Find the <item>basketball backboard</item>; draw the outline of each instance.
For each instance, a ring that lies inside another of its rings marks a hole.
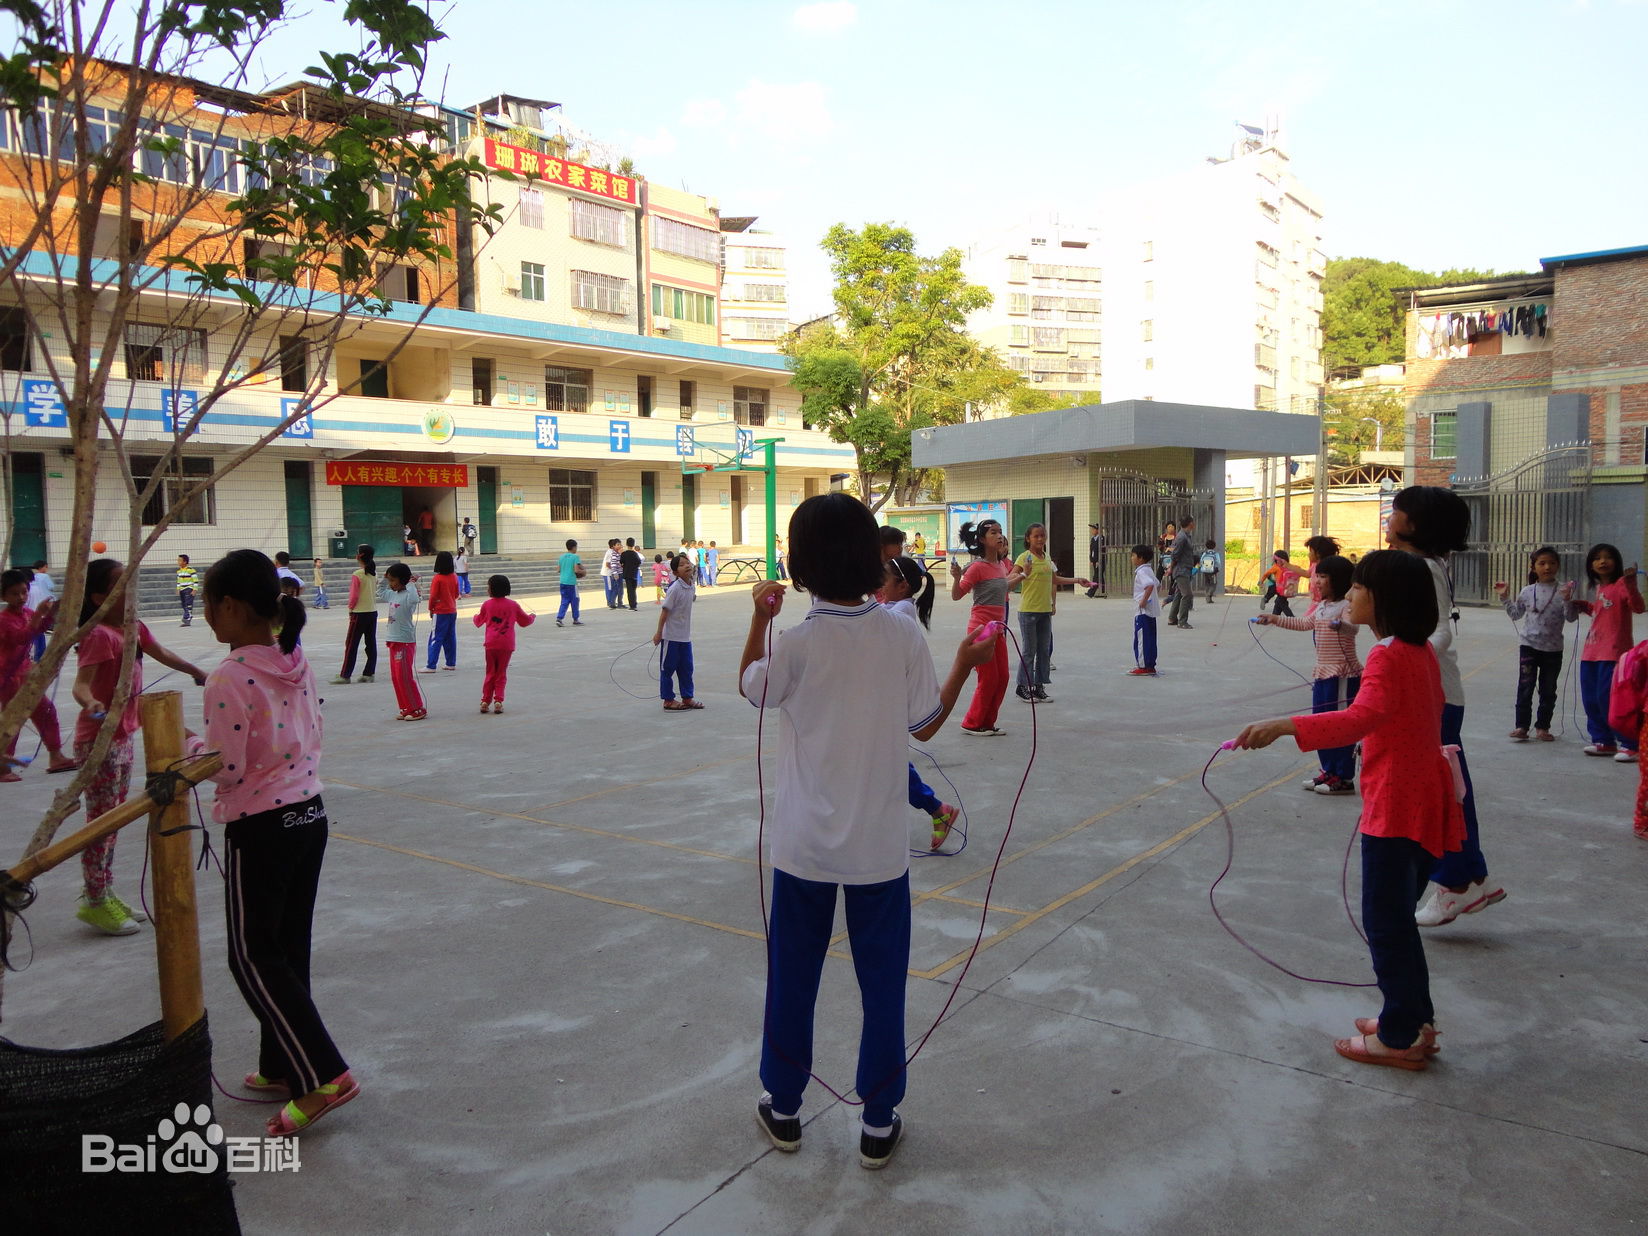
[[[677,452],[684,473],[697,473],[717,471],[732,471],[750,467],[757,448],[757,430],[733,421],[684,424],[677,427]]]

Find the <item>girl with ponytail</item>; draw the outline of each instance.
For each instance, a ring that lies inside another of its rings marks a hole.
[[[301,601],[281,593],[273,562],[257,550],[233,550],[206,572],[203,591],[206,622],[231,654],[206,678],[202,735],[189,734],[189,753],[221,753],[213,815],[224,826],[227,851],[226,902],[230,970],[262,1029],[258,1067],[244,1079],[248,1089],[286,1093],[290,1100],[266,1123],[269,1136],[289,1137],[360,1092],[311,999],[309,974],[312,917],[329,829],[318,773],[323,729],[315,678],[297,641],[307,615]]]

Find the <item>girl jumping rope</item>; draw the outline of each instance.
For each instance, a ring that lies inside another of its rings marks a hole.
[[[1349,618],[1347,597],[1353,574],[1352,565],[1344,558],[1334,554],[1317,562],[1310,592],[1317,600],[1309,617],[1288,617],[1260,614],[1258,623],[1312,633],[1317,658],[1312,676],[1312,713],[1339,712],[1355,702],[1363,671],[1355,649],[1359,626]],[[1324,795],[1348,795],[1354,793],[1355,755],[1354,746],[1322,748],[1320,752],[1321,772],[1302,788]]]
[[[971,593],[974,599],[966,628],[971,635],[990,622],[1005,621],[1008,590],[1023,576],[1004,561],[1008,544],[998,521],[986,520],[976,525],[964,524],[958,532],[963,544],[978,557],[964,570],[953,556],[950,562],[953,600],[959,600]],[[977,665],[977,680],[971,703],[961,725],[962,733],[974,736],[1001,736],[1006,732],[995,725],[1007,690],[1009,664],[1006,640],[995,640],[993,657]],[[792,572],[794,555],[794,539],[792,535]]]
[[[924,638],[914,626],[866,598],[886,581],[874,516],[852,495],[832,493],[805,499],[789,522],[790,568],[795,587],[813,596],[806,619],[783,634],[768,657],[769,630],[785,599],[786,586],[773,580],[755,585],[751,623],[740,663],[740,692],[754,705],[778,712],[779,768],[769,844],[772,873],[766,1002],[756,1120],[764,1135],[781,1151],[796,1151],[802,1136],[800,1111],[811,1068],[815,1003],[841,888],[863,1013],[856,1086],[864,1103],[858,1157],[866,1169],[884,1168],[900,1139],[904,1122],[895,1107],[906,1092],[905,999],[911,925],[907,830],[887,811],[903,784],[908,737],[926,740],[941,729],[972,669],[994,660],[999,634],[979,642],[970,628],[941,688]]]
[[[386,569],[383,597],[389,604],[385,625],[385,643],[390,659],[391,677],[400,710],[398,719],[404,721],[421,721],[427,716],[424,696],[416,680],[413,663],[416,654],[415,623],[420,597],[409,568],[404,562],[395,562]]]
[[[1438,1049],[1425,953],[1414,910],[1436,860],[1462,843],[1465,829],[1452,773],[1436,736],[1442,727],[1443,693],[1437,657],[1426,641],[1439,620],[1434,590],[1424,560],[1398,550],[1370,552],[1355,568],[1346,614],[1354,624],[1371,626],[1378,641],[1369,654],[1360,692],[1347,710],[1266,721],[1247,726],[1235,740],[1238,747],[1258,749],[1291,734],[1302,751],[1363,743],[1363,806],[1360,825],[1363,872],[1362,918],[1375,976],[1385,1002],[1377,1018],[1356,1018],[1357,1036],[1335,1040],[1335,1050],[1347,1060],[1420,1071]]]
[[[456,670],[456,612],[460,586],[452,553],[443,549],[436,554],[428,601],[432,628],[427,641],[427,663],[421,672],[430,673],[435,672],[440,655],[444,651],[447,670]]]
[[[930,627],[930,617],[936,592],[936,583],[920,562],[907,556],[897,556],[885,562],[885,581],[880,593],[883,605],[892,613],[926,630]],[[911,761],[908,768],[908,800],[910,805],[926,813],[932,820],[930,849],[937,851],[948,838],[960,809],[938,799],[929,786],[924,782]]]
[[[315,678],[297,642],[307,615],[298,599],[280,594],[271,561],[253,549],[233,550],[207,571],[204,587],[206,621],[230,655],[206,678],[202,734],[189,734],[189,752],[218,751],[223,758],[212,812],[226,838],[226,908],[230,971],[261,1028],[258,1067],[244,1079],[247,1089],[287,1094],[291,1098],[265,1125],[271,1137],[290,1137],[361,1093],[312,1000],[310,978],[312,920],[329,827],[318,774],[322,745],[322,724]]]
[[[485,672],[481,692],[480,713],[487,713],[490,705],[493,713],[502,714],[509,663],[516,646],[516,628],[532,625],[537,614],[525,612],[518,603],[510,599],[511,583],[507,575],[497,574],[488,579],[488,599],[473,618],[474,625],[484,628],[484,648]]]
[[[91,751],[116,696],[126,641],[134,636],[126,633],[123,606],[116,604],[82,638],[78,646],[78,668],[72,696],[81,709],[75,731],[75,759],[83,762]],[[206,676],[199,668],[155,642],[146,625],[139,621],[134,632],[138,645],[130,676],[129,694],[115,724],[115,736],[84,795],[88,822],[126,800],[133,763],[132,735],[140,725],[138,698],[143,688],[143,655],[204,684]],[[128,906],[112,890],[112,864],[117,833],[112,833],[81,851],[84,889],[76,915],[81,921],[108,935],[132,935],[146,916]],[[88,564],[80,625],[88,623],[118,584],[126,569],[120,561],[104,558]]]
[[[1609,701],[1615,664],[1633,643],[1632,614],[1644,613],[1645,605],[1638,589],[1636,565],[1622,573],[1622,555],[1612,544],[1600,543],[1590,548],[1586,557],[1586,573],[1594,591],[1591,601],[1576,599],[1567,602],[1574,614],[1584,613],[1591,616],[1591,626],[1581,653],[1580,685],[1591,743],[1583,748],[1586,756],[1613,756],[1617,762],[1630,763],[1638,760],[1637,735],[1617,734],[1608,723]]]
[[[1453,490],[1432,486],[1411,486],[1396,493],[1386,528],[1386,540],[1390,547],[1420,556],[1431,573],[1439,618],[1429,641],[1437,654],[1444,694],[1441,744],[1458,747],[1456,761],[1466,789],[1462,803],[1467,835],[1458,852],[1445,855],[1430,876],[1432,882],[1416,917],[1422,927],[1448,925],[1462,914],[1475,913],[1506,898],[1505,888],[1488,878],[1488,868],[1480,844],[1474,792],[1462,742],[1465,696],[1453,641],[1457,623],[1452,579],[1447,564],[1448,555],[1466,549],[1470,522],[1469,508]]]
[[[27,608],[26,603],[33,572],[22,569],[12,569],[0,574],[0,599],[5,605],[0,610],[0,707],[5,706],[21,688],[31,666],[30,645],[52,628],[57,601],[49,597],[36,609]],[[69,772],[79,767],[79,762],[62,750],[58,715],[50,693],[42,696],[29,718],[50,756],[49,773]],[[17,782],[22,779],[15,770],[15,752],[19,734],[13,734],[0,761],[0,782]]]
[[[330,681],[334,685],[348,685],[351,681],[360,644],[365,641],[365,656],[364,671],[358,680],[361,684],[374,682],[378,652],[377,645],[377,601],[378,585],[374,553],[372,546],[363,544],[357,548],[357,568],[351,575],[348,596],[348,628],[345,657],[339,674]]]
[[[1547,545],[1532,553],[1527,585],[1513,600],[1509,595],[1509,584],[1500,581],[1493,586],[1512,622],[1520,621],[1519,675],[1515,701],[1514,727],[1508,735],[1515,742],[1527,742],[1531,723],[1534,737],[1543,742],[1555,741],[1550,729],[1559,687],[1564,641],[1563,624],[1576,621],[1579,609],[1569,604],[1573,586],[1556,582],[1562,564],[1556,548]],[[1537,683],[1538,695],[1537,715],[1532,707]]]
[[[1085,588],[1091,586],[1091,581],[1058,575],[1056,566],[1047,554],[1047,531],[1044,524],[1032,523],[1024,534],[1025,551],[1015,560],[1014,571],[1024,581],[1019,610],[1022,649],[1016,693],[1020,700],[1052,703],[1045,689],[1050,682],[1050,663],[1052,643],[1052,623],[1056,587],[1073,585]]]

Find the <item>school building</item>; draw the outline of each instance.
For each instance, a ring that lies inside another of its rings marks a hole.
[[[1227,461],[1311,454],[1318,448],[1316,420],[1273,411],[1129,400],[916,431],[913,438],[914,465],[945,468],[948,515],[944,549],[957,550],[960,524],[998,518],[1016,549],[1031,522],[1047,524],[1050,554],[1062,572],[1083,575],[1088,571],[1088,523],[1098,523],[1109,544],[1104,571],[1111,589],[1122,588],[1131,575],[1126,550],[1138,543],[1154,544],[1165,524],[1193,514],[1197,521],[1197,540],[1225,541],[1225,475]]]

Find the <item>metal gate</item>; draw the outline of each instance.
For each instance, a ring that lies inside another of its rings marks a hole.
[[[1455,489],[1471,510],[1470,549],[1453,556],[1452,567],[1456,600],[1489,604],[1497,599],[1492,591],[1495,581],[1509,582],[1514,594],[1525,583],[1529,556],[1538,547],[1551,544],[1562,557],[1561,579],[1583,579],[1585,547],[1590,515],[1590,445],[1552,448],[1494,476],[1455,484]]]
[[[1109,547],[1103,571],[1109,591],[1128,592],[1133,572],[1128,553],[1135,544],[1147,544],[1154,549],[1168,521],[1178,525],[1187,515],[1195,518],[1199,532],[1198,543],[1214,535],[1215,491],[1191,489],[1175,482],[1137,473],[1095,469],[1099,490],[1098,520]]]

